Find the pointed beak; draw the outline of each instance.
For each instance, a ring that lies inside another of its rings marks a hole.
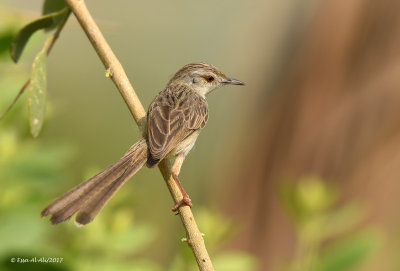
[[[236,79],[230,78],[225,79],[227,80],[221,81],[221,83],[225,84],[240,85],[246,85],[241,81]]]

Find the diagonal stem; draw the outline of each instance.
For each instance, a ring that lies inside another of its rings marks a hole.
[[[122,66],[106,41],[87,8],[83,0],[65,0],[75,15],[104,65],[108,73],[120,92],[131,113],[142,132],[144,126],[146,113],[127,76]],[[197,226],[191,209],[187,206],[183,206],[179,208],[179,213],[187,235],[187,241],[193,252],[200,270],[203,271],[214,271],[214,269],[206,248],[203,237]],[[171,175],[171,169],[165,161],[161,161],[159,168],[167,184],[169,190],[175,202],[177,202],[183,198],[180,190]]]

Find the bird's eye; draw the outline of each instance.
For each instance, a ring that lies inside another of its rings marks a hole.
[[[208,78],[207,76],[207,81],[210,82],[214,81],[214,77],[213,76],[209,76]]]

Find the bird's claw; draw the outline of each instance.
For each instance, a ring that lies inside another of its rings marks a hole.
[[[187,196],[184,196],[182,199],[173,206],[172,211],[175,212],[182,206],[185,205],[189,206],[191,209],[192,207],[191,199]]]

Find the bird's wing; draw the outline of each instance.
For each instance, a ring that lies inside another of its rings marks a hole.
[[[206,100],[192,91],[188,90],[186,86],[182,86],[176,91],[172,92],[167,90],[157,96],[150,106],[148,113],[148,123],[147,130],[148,142],[150,153],[150,158],[154,161],[148,161],[148,166],[154,166],[181,142],[195,131],[204,127],[208,119],[208,108]]]

